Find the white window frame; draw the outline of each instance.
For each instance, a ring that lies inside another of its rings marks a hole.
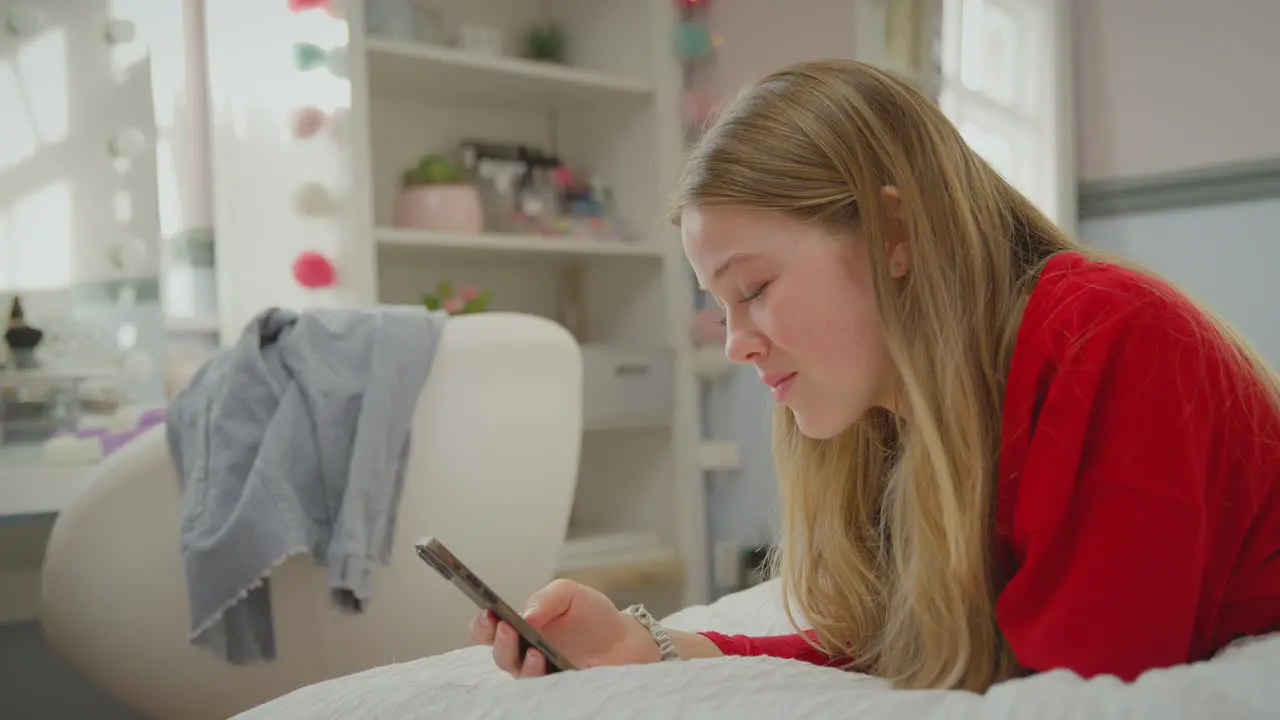
[[[855,16],[855,57],[900,75],[936,98],[947,117],[960,128],[971,120],[1008,137],[1015,149],[1020,144],[1024,151],[1014,153],[1020,164],[1008,180],[1069,233],[1076,229],[1075,131],[1071,55],[1071,18],[1069,0],[858,0]],[[1031,70],[1021,74],[1022,86],[1017,89],[1021,101],[1015,106],[1004,105],[994,95],[966,87],[959,76],[965,22],[973,17],[973,8],[984,2],[996,4],[1022,18],[1028,29],[1018,47],[1018,64]]]
[[[1018,164],[1007,179],[1052,219],[1069,232],[1074,232],[1076,221],[1076,189],[1073,86],[1071,59],[1071,18],[1068,0],[942,0],[940,31],[941,66],[937,77],[938,101],[945,114],[960,128],[972,119],[990,131],[1005,134],[1014,150]],[[964,52],[964,25],[986,4],[995,5],[1018,18],[1026,28],[1017,50],[1017,63],[1028,70],[1022,74],[1012,105],[989,93],[966,86],[961,78],[961,58]]]

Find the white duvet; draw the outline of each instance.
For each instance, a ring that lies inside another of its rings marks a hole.
[[[951,719],[960,720],[1157,718],[1163,720],[1280,718],[1280,634],[1231,647],[1209,662],[1150,672],[1129,685],[1107,677],[1087,681],[1063,670],[1001,684],[983,695],[962,692],[893,690],[877,679],[796,662],[761,658],[728,658],[570,672],[533,680],[513,681],[495,669],[486,648],[467,648],[442,655],[384,667],[306,687],[239,716],[239,720],[323,719],[446,719],[554,718],[568,720],[642,718],[731,718],[736,719],[849,717],[861,720]],[[791,631],[780,611],[774,582],[724,598],[712,605],[691,607],[664,620],[672,628],[772,635]]]

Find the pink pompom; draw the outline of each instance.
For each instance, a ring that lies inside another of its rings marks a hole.
[[[308,251],[300,254],[293,264],[293,275],[296,281],[305,288],[314,289],[332,286],[336,281],[336,268],[328,258],[318,252]]]
[[[457,296],[451,296],[441,301],[441,308],[450,314],[456,314],[462,312],[465,306],[465,303],[463,299]]]
[[[473,285],[467,285],[459,288],[458,295],[463,301],[469,302],[476,299],[480,296],[480,292],[479,288]]]
[[[288,0],[288,8],[294,12],[301,12],[314,9],[328,9],[330,5],[330,0]]]
[[[323,111],[315,107],[306,107],[295,112],[293,119],[293,133],[295,137],[301,139],[313,136],[323,127],[326,121],[326,116]]]

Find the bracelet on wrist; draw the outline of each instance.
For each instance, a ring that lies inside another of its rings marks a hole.
[[[648,631],[658,647],[660,661],[675,661],[681,659],[670,634],[647,610],[641,603],[627,608],[624,612],[633,618]]]

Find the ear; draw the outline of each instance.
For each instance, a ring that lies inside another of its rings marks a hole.
[[[887,186],[881,189],[882,206],[886,222],[885,255],[891,275],[894,279],[901,279],[907,275],[911,267],[911,257],[909,240],[906,225],[903,219],[903,212],[901,196],[897,188],[893,186]]]

